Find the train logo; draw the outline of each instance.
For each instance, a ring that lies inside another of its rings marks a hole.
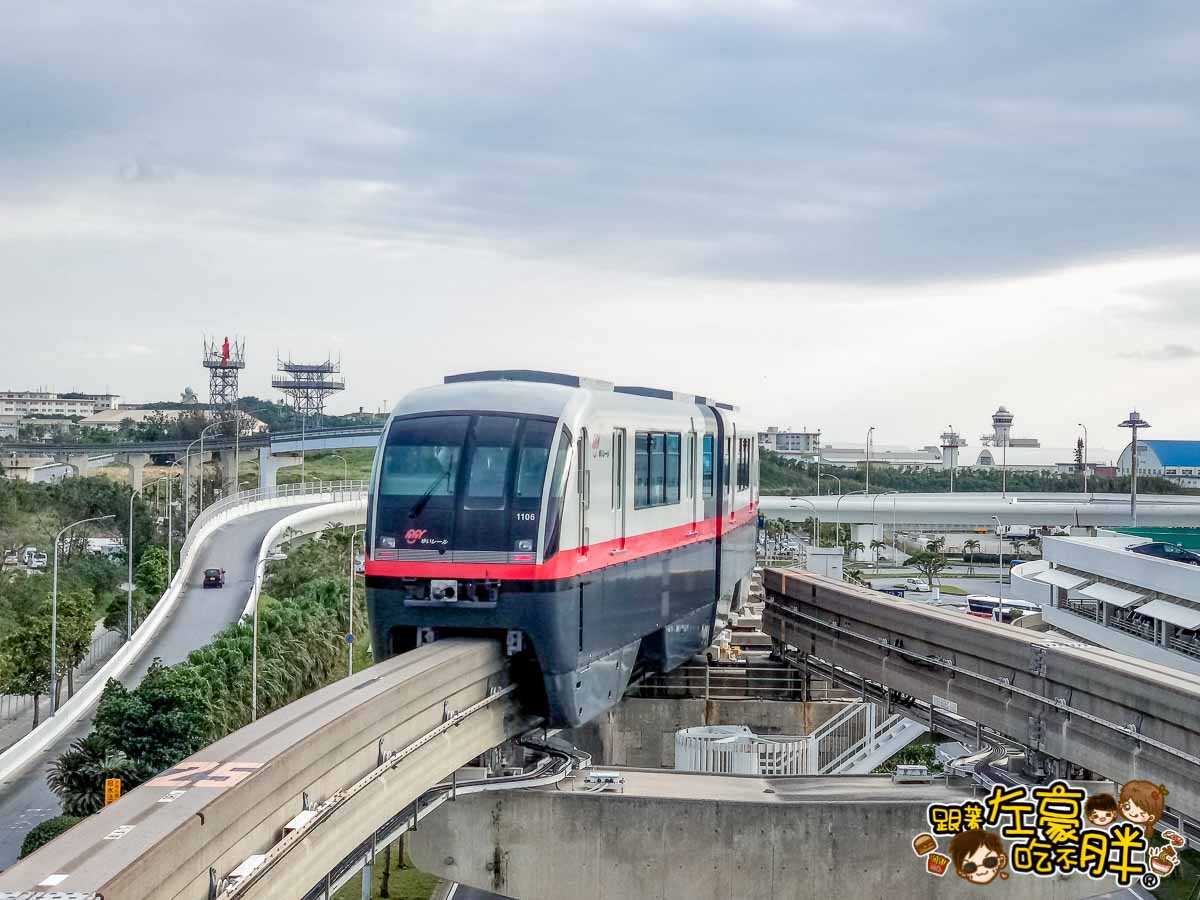
[[[423,529],[408,529],[405,534],[405,539],[407,544],[411,545],[415,544],[426,536],[427,530]]]

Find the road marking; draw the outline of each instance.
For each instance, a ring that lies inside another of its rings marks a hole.
[[[68,878],[69,874],[52,874],[37,885],[40,886],[52,887],[57,885]]]
[[[185,791],[187,790],[180,789],[171,791],[156,802],[161,803],[169,803],[174,801],[187,792]]]
[[[193,761],[182,763],[162,775],[148,782],[147,786],[179,788],[197,787],[222,789],[234,786],[253,772],[262,767],[262,763],[235,761],[222,763],[214,762]]]
[[[122,825],[115,829],[107,835],[105,836],[104,840],[118,840],[133,830],[135,826],[133,825]]]

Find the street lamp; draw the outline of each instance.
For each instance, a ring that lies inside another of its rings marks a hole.
[[[50,717],[54,716],[57,710],[57,660],[56,656],[57,634],[57,596],[59,545],[63,534],[74,527],[91,522],[114,519],[116,515],[110,514],[102,516],[88,518],[74,522],[59,530],[55,537],[54,550],[54,563],[52,585],[52,623],[50,669],[51,684],[50,689]]]
[[[1083,493],[1088,494],[1088,451],[1089,443],[1087,426],[1082,423],[1076,423],[1084,430],[1083,467]]]
[[[817,467],[816,472],[816,493],[818,497],[821,495],[820,487],[821,471],[821,430],[816,431],[817,451],[816,463]]]
[[[333,458],[340,459],[343,463],[344,470],[343,481],[344,483],[348,482],[348,465],[346,459],[339,454],[334,453],[329,455]]]
[[[167,481],[167,525],[168,547],[168,588],[172,582],[174,560],[173,549],[173,507],[172,492],[173,476],[169,474],[165,477]],[[179,476],[181,480],[181,487],[185,485],[185,476],[182,471]],[[167,469],[172,469],[179,464],[179,460],[175,460]]]
[[[129,538],[127,548],[127,641],[132,640],[133,582],[133,572],[132,565],[134,534],[133,523],[133,501],[138,492],[131,490],[129,505]]]
[[[899,491],[890,489],[873,495],[871,503],[872,515],[872,540],[875,540],[876,519],[875,514],[875,505],[878,499],[889,494],[895,496]],[[895,517],[895,501],[893,498],[893,543],[895,540],[895,528],[896,524]],[[877,556],[876,558],[876,571],[877,569]]]
[[[871,445],[873,433],[875,430],[875,426],[872,426],[868,429],[866,442],[865,477],[865,493],[870,494],[870,482],[869,484],[870,473]]]
[[[999,540],[999,603],[996,610],[993,615],[994,621],[1003,621],[1003,590],[1004,580],[1003,557],[1003,538],[1001,521],[998,515],[992,515],[991,518],[995,520],[997,533]]]
[[[199,437],[200,445],[200,460],[199,464],[200,474],[199,478],[200,488],[198,500],[198,507],[197,516],[203,511],[204,505],[204,460],[203,456],[204,450],[204,436],[206,432],[213,428],[219,427],[225,423],[219,421],[210,424],[202,429]]]
[[[348,676],[353,674],[354,610],[354,545],[356,537],[365,532],[365,528],[352,530],[349,547],[349,585],[348,616],[349,626],[347,638],[348,646]]]
[[[255,578],[257,585],[253,615],[252,664],[252,696],[251,700],[252,712],[252,722],[257,720],[257,678],[259,615],[259,608],[261,604],[261,581],[263,577],[266,563],[287,559],[287,554],[278,551],[269,554],[260,559],[256,565]]]
[[[838,494],[842,494],[842,487],[841,480],[838,476],[828,475],[826,477],[835,481],[838,483]]]
[[[1131,514],[1133,527],[1137,527],[1137,476],[1138,472],[1137,447],[1138,428],[1151,428],[1149,423],[1140,416],[1135,409],[1118,427],[1131,429],[1132,434],[1131,451]]]
[[[857,490],[844,494],[840,494],[835,504],[835,545],[840,545],[840,503],[847,497],[855,495],[866,494],[866,490]]]

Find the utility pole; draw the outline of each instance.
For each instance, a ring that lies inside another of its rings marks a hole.
[[[1149,423],[1140,416],[1135,409],[1118,427],[1130,429],[1132,433],[1131,450],[1131,490],[1130,494],[1132,526],[1137,527],[1137,487],[1138,465],[1137,451],[1138,429],[1151,427]]]

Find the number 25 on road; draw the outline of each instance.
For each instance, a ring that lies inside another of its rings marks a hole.
[[[261,767],[262,763],[246,762],[230,762],[222,763],[197,761],[182,763],[163,774],[148,782],[148,786],[176,788],[187,788],[191,787],[224,789],[236,785],[254,771]]]

